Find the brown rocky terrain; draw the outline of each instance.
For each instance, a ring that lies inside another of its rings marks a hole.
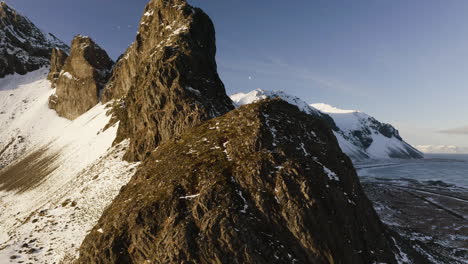
[[[77,35],[73,41],[70,55],[66,60],[55,82],[57,88],[56,93],[49,100],[49,107],[56,110],[59,115],[72,120],[89,110],[99,102],[99,93],[109,78],[113,63],[105,51],[96,44],[93,40],[88,37]],[[51,71],[51,75],[55,74]],[[56,57],[51,58],[56,60]]]
[[[55,83],[56,83],[60,75],[60,73],[62,69],[65,64],[67,57],[68,59],[68,54],[64,51],[58,48],[53,48],[52,51],[50,62],[50,72],[48,76],[48,81],[49,79],[54,87],[55,87]]]
[[[6,75],[15,73],[24,74],[38,69],[49,64],[49,59],[53,48],[57,47],[63,50],[69,50],[68,46],[51,34],[43,32],[39,29],[28,19],[17,12],[2,1],[0,4],[0,79]]]
[[[351,161],[341,150],[328,125],[321,120],[301,112],[298,108],[280,100],[275,99],[241,107],[221,117],[205,122],[175,139],[162,144],[145,161],[132,179],[108,208],[81,246],[79,263],[376,263],[396,263],[393,242],[364,194]]]
[[[112,78],[103,93],[103,101],[114,99],[122,99],[115,109],[116,120],[120,120],[117,142],[126,138],[130,138],[130,147],[125,159],[132,160],[142,160],[151,153],[158,144],[174,137],[205,120],[221,115],[234,108],[218,75],[215,57],[216,51],[214,27],[209,17],[202,10],[192,7],[182,0],[174,0],[160,1],[153,0],[147,5],[136,40],[121,58],[114,69]]]

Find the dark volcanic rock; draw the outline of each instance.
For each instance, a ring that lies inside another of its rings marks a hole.
[[[53,48],[57,47],[63,50],[69,50],[69,47],[50,33],[44,33],[39,29],[27,18],[19,14],[13,9],[8,6],[5,2],[0,2],[0,79],[6,75],[17,73],[22,74],[39,69],[41,67],[49,65],[49,59]]]
[[[129,160],[143,160],[161,142],[172,138],[203,121],[223,114],[234,108],[230,99],[226,94],[224,86],[218,75],[215,57],[216,51],[214,27],[210,19],[203,11],[192,7],[182,0],[174,0],[160,1],[153,0],[147,6],[142,19],[137,39],[120,59],[113,71],[113,76],[103,92],[103,101],[122,98],[120,103],[115,108],[116,120],[120,120],[117,142],[126,138],[130,138],[130,148],[125,158]]]
[[[54,48],[52,51],[50,62],[50,72],[47,79],[51,81],[53,86],[55,86],[55,84],[65,63],[67,58],[68,58],[68,54],[64,51],[58,48]]]
[[[99,102],[99,92],[103,87],[109,78],[113,63],[105,51],[102,49],[93,41],[88,37],[80,35],[74,38],[70,55],[66,60],[56,82],[56,94],[52,95],[49,101],[49,107],[56,110],[59,115],[70,119],[74,119],[87,111]]]
[[[362,190],[351,161],[340,149],[331,129],[324,121],[301,112],[298,108],[278,99],[244,106],[225,115],[203,123],[174,140],[163,143],[142,164],[136,174],[108,208],[81,246],[79,263],[304,263],[395,263],[393,243]]]

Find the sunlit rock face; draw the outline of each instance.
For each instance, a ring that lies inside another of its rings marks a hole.
[[[96,105],[99,101],[99,93],[102,89],[109,78],[113,63],[105,51],[96,44],[93,40],[88,37],[77,35],[73,41],[70,55],[66,60],[57,78],[54,82],[56,87],[56,93],[50,97],[49,103],[49,107],[56,110],[59,115],[72,120],[78,117]]]
[[[116,64],[111,78],[103,92],[103,102],[113,99],[121,101],[114,109],[116,118],[120,123],[117,141],[130,138],[130,147],[125,159],[132,160],[142,160],[150,154],[157,145],[182,133],[187,129],[196,125],[203,121],[226,113],[234,108],[230,99],[226,94],[224,86],[218,75],[215,58],[216,50],[214,27],[211,20],[201,9],[193,8],[184,1],[180,0],[152,1],[147,5],[144,13],[136,40]]]
[[[174,139],[161,144],[143,163],[133,178],[108,208],[80,247],[80,263],[194,263],[395,263],[393,243],[362,190],[356,173],[350,160],[340,149],[331,129],[323,120],[301,112],[298,108],[283,101],[275,99],[244,106],[225,115],[203,123]]]

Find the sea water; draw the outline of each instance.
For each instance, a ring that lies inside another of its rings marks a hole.
[[[355,165],[359,176],[364,177],[368,177],[394,179],[411,179],[421,181],[440,181],[461,187],[468,188],[468,155],[462,154],[426,154],[425,159],[419,160],[407,160],[372,163],[361,163]]]

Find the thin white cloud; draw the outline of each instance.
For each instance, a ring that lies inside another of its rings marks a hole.
[[[456,128],[444,130],[439,131],[439,133],[447,134],[458,135],[468,135],[468,126],[463,127]]]

